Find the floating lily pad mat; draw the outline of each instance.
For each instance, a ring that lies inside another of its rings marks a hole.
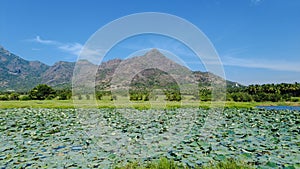
[[[0,109],[0,168],[110,168],[116,165],[122,165],[132,161],[146,161],[166,157],[183,163],[188,166],[204,165],[214,162],[221,161],[231,158],[252,164],[259,168],[300,168],[300,111],[280,110],[236,109],[215,110],[197,109],[182,109],[158,110],[112,109]]]

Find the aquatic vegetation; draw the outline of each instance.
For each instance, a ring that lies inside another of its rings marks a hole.
[[[210,110],[193,108],[160,110],[114,109],[24,109],[0,109],[0,168],[24,168],[28,167],[39,168],[80,168],[110,168],[114,166],[126,165],[133,161],[143,162],[160,159],[162,157],[181,163],[188,167],[205,166],[212,163],[232,159],[263,168],[295,168],[300,167],[300,111],[279,110],[240,109]],[[210,121],[211,129],[207,123],[210,114],[217,113],[220,118]]]

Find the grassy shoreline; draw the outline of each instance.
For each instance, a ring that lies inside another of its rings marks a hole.
[[[186,108],[196,108],[200,107],[204,108],[215,107],[238,108],[254,108],[257,106],[300,106],[300,102],[235,102],[231,101],[223,102],[199,102],[195,101],[181,102],[168,102],[165,104],[158,103],[142,102],[144,101],[136,102],[132,102],[131,106],[127,102],[121,103],[116,103],[116,104],[112,101],[105,101],[83,100],[79,100],[81,101],[75,100],[76,101],[70,100],[32,100],[28,101],[0,101],[0,109],[13,108],[127,108],[129,107],[141,109],[158,108],[158,109],[165,108],[175,108],[179,107]]]

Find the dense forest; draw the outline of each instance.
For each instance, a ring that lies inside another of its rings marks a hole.
[[[227,88],[226,95],[226,101],[249,102],[253,101],[258,102],[262,102],[269,101],[273,102],[286,101],[296,102],[300,101],[300,84],[298,83],[291,84],[286,83],[274,84],[253,85]],[[69,100],[73,97],[80,100],[83,99],[91,99],[91,94],[77,94],[72,97],[72,91],[70,88],[60,89],[54,89],[46,84],[40,84],[27,92],[19,93],[12,91],[0,92],[0,100],[4,101],[9,100],[50,100],[54,99],[59,100]],[[141,88],[133,90],[131,88],[129,91],[129,99],[132,101],[144,101],[155,100],[158,96],[152,95],[150,90]],[[166,88],[161,91],[167,101],[179,101],[185,98],[185,94],[180,93],[179,89],[171,86]],[[207,101],[211,101],[213,97],[211,88],[207,87],[199,87],[199,90],[196,95],[194,94],[190,99],[194,100]],[[111,91],[96,90],[96,99],[101,100],[104,98],[111,100],[116,100],[117,96],[113,95]]]
[[[245,102],[254,101],[258,102],[269,101],[275,102],[282,101],[300,101],[298,97],[300,97],[300,84],[298,83],[290,84],[286,83],[283,83],[279,84],[271,84],[255,85],[251,85],[244,87],[235,88],[231,88],[227,89],[227,100],[231,100],[241,102]]]

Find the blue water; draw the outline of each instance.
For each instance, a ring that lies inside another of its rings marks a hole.
[[[262,109],[273,110],[295,110],[300,111],[300,106],[257,106],[256,108]]]

